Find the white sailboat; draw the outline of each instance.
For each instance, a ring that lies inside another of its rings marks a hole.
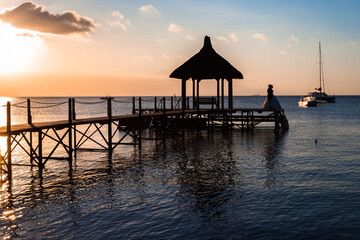
[[[325,89],[325,81],[324,77],[322,63],[321,48],[321,44],[319,41],[319,82],[320,84],[319,88],[315,88],[315,90],[314,92],[310,92],[308,95],[315,98],[317,101],[325,103],[335,103],[335,96],[330,96],[326,94]]]

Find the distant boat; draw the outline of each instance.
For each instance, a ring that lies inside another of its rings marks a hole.
[[[319,88],[315,88],[315,90],[314,92],[310,92],[308,95],[312,97],[315,97],[317,101],[325,103],[335,103],[335,96],[330,96],[326,94],[325,89],[325,83],[322,65],[321,50],[321,43],[319,42],[319,83]]]
[[[309,96],[304,96],[300,98],[299,105],[301,107],[313,107],[317,106],[318,102],[315,97]]]

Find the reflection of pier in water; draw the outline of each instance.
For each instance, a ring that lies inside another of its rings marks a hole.
[[[264,184],[268,188],[274,189],[277,185],[274,181],[268,181],[268,179],[278,180],[276,175],[281,171],[281,162],[277,159],[281,151],[283,141],[282,136],[278,138],[270,131],[266,130],[251,132],[218,131],[206,132],[188,132],[180,139],[175,136],[170,136],[164,145],[161,141],[154,145],[150,142],[144,143],[141,151],[133,150],[126,158],[115,152],[111,158],[106,153],[89,165],[79,163],[76,171],[69,170],[68,176],[59,176],[44,185],[42,176],[33,176],[29,185],[22,191],[16,191],[14,195],[10,184],[6,194],[7,198],[2,206],[8,210],[10,214],[23,200],[30,210],[29,218],[38,214],[36,207],[46,203],[55,202],[65,206],[64,210],[71,216],[75,223],[81,216],[84,200],[92,189],[101,187],[101,194],[98,196],[110,206],[114,205],[115,209],[128,207],[130,203],[134,206],[148,203],[152,193],[157,197],[161,196],[168,200],[174,197],[176,201],[169,201],[176,205],[177,211],[184,211],[190,214],[194,214],[202,219],[216,226],[219,219],[230,217],[225,214],[235,198],[236,202],[245,197],[252,189],[248,187],[248,182],[258,178],[263,178],[267,179]],[[257,162],[256,167],[261,167],[260,176],[249,176],[245,169],[249,160]],[[248,154],[244,150],[254,146],[253,159],[248,159]],[[9,228],[7,235],[17,234],[17,227]],[[14,226],[13,220],[9,219],[9,226]],[[244,206],[237,206],[241,208],[246,208],[246,202]]]
[[[273,138],[266,139],[266,145],[264,146],[265,166],[266,170],[267,168],[267,177],[265,182],[265,186],[269,189],[275,189],[278,184],[279,184],[279,180],[277,179],[279,174],[278,172],[281,168],[281,162],[279,162],[279,156],[281,153],[281,149],[284,143],[286,137],[286,133],[285,133],[280,136],[282,137],[276,136]]]

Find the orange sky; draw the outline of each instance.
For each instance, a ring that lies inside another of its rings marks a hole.
[[[50,1],[33,2],[4,0],[0,4],[0,96],[101,96],[180,95],[180,80],[168,78],[171,72],[201,49],[205,35],[210,35],[215,50],[245,75],[243,80],[234,80],[234,95],[243,95],[266,94],[267,84],[273,83],[276,95],[301,95],[313,90],[317,85],[317,60],[318,42],[322,41],[327,87],[327,93],[339,95],[360,95],[360,38],[357,26],[360,21],[353,9],[345,4],[337,6],[335,1],[330,1],[325,10],[337,9],[337,13],[341,17],[335,22],[330,14],[315,14],[320,6],[309,2],[281,4],[277,0],[272,4],[262,1],[255,3],[232,1],[223,1],[221,5],[204,1],[195,2],[185,1],[175,2],[173,6],[155,0],[153,4],[138,2],[120,2],[107,0],[101,5],[84,5],[68,0],[63,1],[61,5]],[[200,91],[201,95],[216,95],[215,81],[201,81]],[[189,95],[191,90],[189,82]]]

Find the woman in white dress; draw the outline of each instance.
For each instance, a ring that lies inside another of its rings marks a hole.
[[[273,91],[273,87],[270,83],[268,86],[267,93],[267,98],[266,98],[264,103],[263,104],[262,109],[267,110],[272,110],[279,111],[281,110],[281,106],[279,102],[275,96],[274,97]]]

